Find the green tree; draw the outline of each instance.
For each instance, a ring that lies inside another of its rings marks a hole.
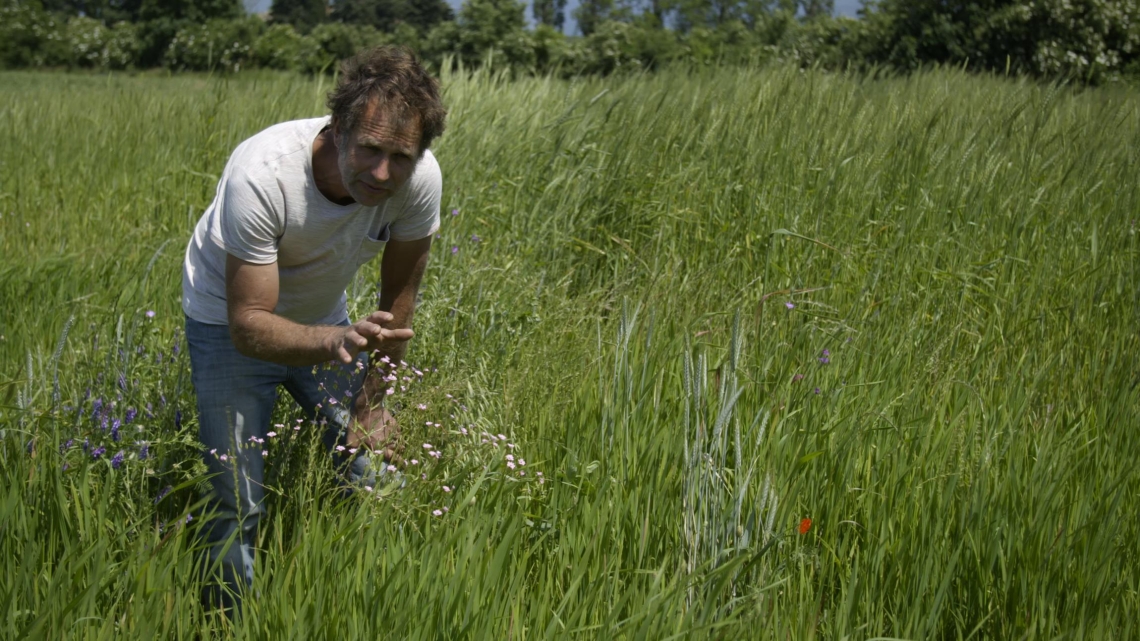
[[[537,24],[550,26],[559,31],[563,31],[565,20],[565,10],[566,0],[533,0],[532,9],[532,14]]]
[[[588,36],[594,33],[602,23],[610,19],[615,9],[614,0],[581,0],[580,5],[572,12],[583,36]]]
[[[425,33],[439,23],[453,19],[454,15],[449,4],[444,0],[337,0],[333,6],[331,19],[348,24],[359,24],[368,25],[385,32],[393,32],[400,24],[409,24],[421,33]]]
[[[272,22],[279,24],[291,24],[300,34],[308,33],[314,27],[327,19],[328,9],[327,0],[273,0],[270,12]]]

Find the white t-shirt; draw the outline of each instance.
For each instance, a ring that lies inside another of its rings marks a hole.
[[[278,263],[279,297],[274,313],[302,324],[334,324],[347,317],[345,289],[359,268],[380,253],[388,240],[409,241],[425,238],[438,230],[442,187],[441,171],[432,153],[426,149],[409,180],[380,206],[339,205],[327,199],[317,188],[312,171],[312,146],[315,138],[331,118],[326,117],[275,124],[240,144],[227,162],[214,199],[197,224],[186,251],[183,274],[182,307],[186,315],[202,323],[226,325],[225,270],[227,253],[254,264]]]

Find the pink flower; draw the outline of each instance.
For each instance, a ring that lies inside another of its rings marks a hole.
[[[364,488],[366,492],[371,492],[373,491],[373,487],[371,486],[367,486],[367,484]]]
[[[434,446],[429,443],[423,443],[422,447],[429,450],[434,449]],[[430,423],[427,424],[430,425]]]
[[[498,438],[505,441],[506,440],[506,436],[502,434],[498,434]]]
[[[391,388],[387,388],[385,393],[387,394],[385,395],[391,395],[395,393],[395,390]]]
[[[269,438],[273,438],[277,436],[277,433],[274,431],[270,431],[266,434]],[[282,427],[284,426],[278,425],[278,427]]]
[[[451,492],[451,488],[449,486],[445,485],[443,486],[442,487],[443,491],[449,493]]]
[[[268,451],[263,449],[261,453],[263,457],[267,457],[268,455]]]
[[[507,465],[507,467],[511,469],[515,469],[516,467],[515,463],[508,461],[506,465]]]
[[[440,515],[441,517],[443,513],[441,510],[437,509],[432,512],[433,515],[439,517]]]
[[[223,454],[218,457],[223,462],[228,460],[228,456],[225,454]]]
[[[427,405],[425,404],[419,404],[418,406],[417,404],[417,409],[421,410],[425,410],[427,409]]]
[[[335,449],[339,452],[342,452],[346,450],[345,446],[341,445],[337,445]]]
[[[514,456],[510,454],[507,454],[505,458],[509,461],[513,461],[514,460]]]
[[[518,462],[520,466],[524,466],[526,465],[525,460],[521,459],[518,459]]]
[[[389,464],[386,468],[388,472],[396,472],[397,470],[396,466]]]
[[[519,472],[519,476],[522,477],[524,477],[526,473],[525,472],[525,471],[520,470]]]
[[[351,454],[353,454],[357,453],[358,449],[359,448],[351,448],[347,451]]]

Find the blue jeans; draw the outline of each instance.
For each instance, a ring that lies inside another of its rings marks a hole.
[[[367,354],[362,353],[353,365],[334,363],[304,367],[291,367],[244,356],[234,347],[227,326],[205,324],[186,317],[186,332],[199,417],[199,436],[212,487],[209,507],[216,515],[201,527],[207,543],[209,567],[217,567],[229,591],[215,589],[206,599],[229,609],[237,603],[229,597],[253,581],[254,546],[258,524],[264,513],[264,473],[266,440],[279,386],[284,386],[312,423],[322,428],[322,439],[337,463],[346,465],[348,481],[358,484],[375,484],[367,456],[345,457],[334,452],[335,446],[345,444],[351,414],[345,403],[349,391],[354,399],[361,390],[368,365]]]

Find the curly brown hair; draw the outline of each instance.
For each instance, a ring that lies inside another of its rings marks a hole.
[[[411,50],[405,47],[384,45],[363,51],[342,63],[338,84],[329,94],[326,103],[331,112],[333,123],[338,125],[342,135],[353,133],[372,99],[377,99],[377,108],[397,118],[402,125],[410,121],[418,122],[421,128],[420,149],[421,154],[444,131],[447,112],[442,103],[438,80],[429,75]]]

